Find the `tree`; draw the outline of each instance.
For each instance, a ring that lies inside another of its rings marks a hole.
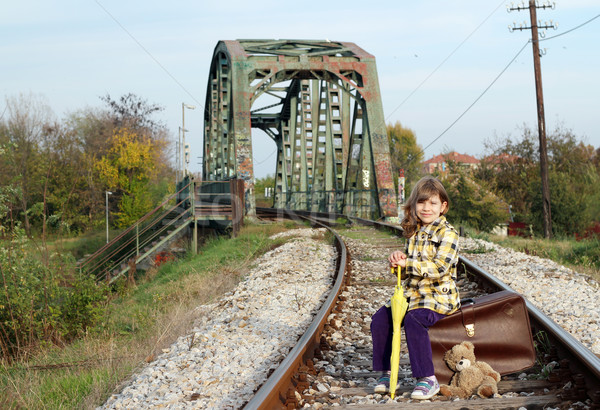
[[[84,186],[76,192],[78,202],[81,207],[78,219],[75,223],[81,224],[87,228],[98,225],[104,221],[104,209],[105,205],[104,192],[106,188],[100,180],[95,164],[99,159],[107,154],[110,148],[110,143],[114,128],[114,120],[111,113],[107,110],[102,110],[98,108],[87,108],[70,113],[65,121],[68,128],[81,145],[81,176]]]
[[[111,190],[120,190],[123,194],[119,205],[118,226],[122,228],[130,225],[146,213],[151,210],[152,206],[149,183],[153,178],[157,176],[156,172],[158,168],[158,154],[161,150],[160,143],[139,135],[133,131],[126,128],[120,128],[115,131],[111,139],[111,147],[108,153],[95,164],[104,185]]]
[[[536,148],[536,138],[528,129],[524,129],[522,140],[516,142],[509,138],[491,143],[486,141],[486,149],[493,152],[483,159],[474,174],[476,180],[485,182],[489,186],[491,191],[510,204],[515,220],[525,222],[530,212],[531,202],[529,198],[530,181],[539,177],[539,167],[538,162],[539,158]]]
[[[600,176],[594,160],[595,152],[593,147],[580,142],[572,132],[559,126],[552,133],[548,138],[550,197],[551,196],[553,233],[559,235],[571,235],[577,232],[582,232],[594,222],[600,220],[600,210],[598,206],[599,193],[597,188],[600,183]],[[537,230],[541,229],[542,213],[541,183],[536,179],[530,184],[530,195],[532,199],[531,216],[530,221]]]
[[[133,217],[163,198],[172,170],[169,165],[168,134],[165,126],[149,117],[163,109],[132,94],[128,94],[115,102],[108,95],[103,99],[108,105],[108,109],[84,109],[69,115],[62,121],[56,120],[43,98],[32,95],[22,95],[6,98],[6,108],[0,119],[0,214],[0,220],[5,231],[21,224],[30,237],[33,229],[40,229],[44,239],[49,229],[83,231],[104,222],[104,191],[117,186],[121,214]],[[117,168],[118,181],[113,181],[107,177],[107,164]],[[113,201],[115,211],[118,202]]]
[[[39,149],[39,143],[42,139],[45,127],[51,120],[52,113],[47,104],[39,97],[21,94],[17,97],[6,97],[6,104],[8,115],[7,121],[3,127],[1,137],[7,151],[6,160],[0,169],[4,182],[19,188],[14,191],[18,196],[14,200],[16,211],[20,211],[23,221],[23,225],[27,235],[31,235],[30,207],[39,201],[41,191],[40,187],[41,173],[40,165],[42,160]]]
[[[57,122],[47,126],[44,133],[41,149],[44,158],[43,163],[44,168],[42,193],[43,209],[43,232],[46,233],[46,223],[49,222],[49,227],[62,232],[83,231],[89,225],[86,215],[86,192],[91,189],[85,178],[86,171],[84,158],[85,144],[78,134],[65,123]]]
[[[570,130],[560,126],[547,135],[549,171],[553,234],[570,235],[583,229],[592,222],[600,218],[600,210],[597,205],[599,197],[597,186],[600,181],[594,148],[579,141]],[[543,213],[537,149],[537,138],[528,127],[523,127],[520,139],[514,140],[509,137],[498,141],[494,145],[486,144],[493,152],[475,175],[476,178],[487,181],[494,192],[511,204],[515,220],[532,224],[537,232],[542,232],[542,223]]]
[[[7,183],[3,183],[0,187],[0,236],[3,236],[14,227],[14,220],[12,216],[12,212],[14,199],[18,197],[18,188],[11,184]],[[0,145],[0,164],[4,164],[8,163],[8,150],[5,145]],[[2,135],[2,124],[0,124],[0,135]],[[10,228],[6,228],[8,224]]]
[[[415,132],[410,129],[403,127],[399,121],[395,125],[387,124],[387,132],[390,145],[390,150],[393,173],[397,176],[400,169],[404,169],[404,175],[407,182],[407,187],[415,183],[420,178],[421,174],[420,166],[423,159],[423,150],[417,143]]]
[[[165,125],[152,117],[165,109],[157,104],[151,104],[146,100],[134,94],[130,93],[121,97],[118,101],[112,100],[109,95],[100,98],[108,105],[109,110],[106,114],[111,120],[115,129],[123,128],[133,132],[141,138],[150,139],[154,144],[155,165],[157,169],[156,175],[162,180],[168,175],[173,175],[174,171],[170,165],[169,134]],[[153,182],[158,184],[158,180]]]
[[[274,198],[265,196],[265,189],[270,188],[274,190],[275,184],[275,179],[274,175],[268,175],[262,178],[257,178],[255,182],[255,191],[257,207],[258,206],[270,207],[273,206]]]
[[[125,127],[138,130],[155,130],[165,128],[161,122],[157,121],[152,118],[154,114],[164,110],[164,108],[156,104],[151,104],[133,93],[129,93],[120,97],[118,101],[112,99],[109,94],[99,98],[108,105],[112,113],[112,117],[115,127]]]
[[[487,186],[480,182],[476,182],[470,175],[470,171],[460,167],[455,161],[448,161],[448,172],[441,177],[451,201],[448,218],[454,224],[463,223],[478,230],[489,232],[502,223],[508,222],[509,218],[508,207],[506,203],[490,192]]]

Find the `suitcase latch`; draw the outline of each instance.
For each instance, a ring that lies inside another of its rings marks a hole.
[[[475,325],[473,324],[468,324],[465,326],[466,332],[468,337],[473,337],[475,334]]]

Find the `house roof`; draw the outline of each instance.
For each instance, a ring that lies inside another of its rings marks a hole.
[[[426,164],[434,164],[443,163],[449,161],[453,161],[459,163],[475,164],[479,164],[481,162],[476,158],[469,155],[458,153],[454,151],[447,154],[442,154],[435,156],[428,160],[423,163]]]

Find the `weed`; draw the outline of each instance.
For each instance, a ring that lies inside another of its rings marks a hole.
[[[107,398],[119,383],[128,378],[141,363],[152,360],[166,347],[187,331],[196,318],[195,307],[212,301],[220,295],[232,289],[247,270],[253,259],[285,240],[270,241],[269,236],[286,228],[282,224],[245,225],[238,237],[230,240],[216,238],[208,240],[198,255],[187,254],[179,260],[163,264],[153,271],[154,277],[137,280],[135,286],[127,287],[124,279],[118,293],[114,293],[106,309],[101,311],[97,325],[87,327],[77,339],[61,347],[50,345],[40,348],[25,361],[20,359],[10,363],[0,361],[0,408],[95,408]],[[73,300],[74,306],[85,306],[84,294]],[[188,341],[190,348],[195,344],[192,336]],[[43,370],[31,370],[33,366],[42,366]],[[299,296],[296,303],[303,304]]]
[[[335,222],[336,225],[348,225],[349,222],[347,218],[339,217],[341,218],[337,218]]]
[[[551,240],[538,238],[503,237],[491,236],[487,239],[504,247],[513,249],[534,256],[549,259],[569,267],[594,279],[600,282],[600,240],[594,238],[585,240],[578,241],[573,238],[556,238]]]
[[[196,333],[193,333],[187,337],[188,347],[188,351],[191,351],[195,343],[195,337]]]
[[[298,310],[299,311],[300,311],[304,308],[305,304],[306,303],[304,298],[300,296],[297,288],[295,288],[294,293],[294,301]]]
[[[287,229],[294,229],[298,227],[298,224],[296,222],[292,221],[285,221],[284,223],[283,221],[283,226]]]
[[[551,345],[548,335],[545,331],[539,331],[534,335],[535,343],[535,347],[538,358],[543,358],[550,351]]]
[[[547,380],[550,376],[557,364],[556,362],[552,362],[542,366],[539,372],[539,373],[529,375],[529,378],[532,379]]]
[[[494,252],[494,249],[486,247],[485,245],[481,244],[476,248],[474,249],[465,249],[461,250],[462,253],[467,254],[483,254],[487,253]]]

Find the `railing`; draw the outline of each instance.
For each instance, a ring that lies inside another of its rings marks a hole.
[[[194,203],[195,215],[199,220],[209,218],[228,220],[227,224],[231,225],[233,235],[236,236],[243,224],[243,220],[245,208],[245,202],[244,181],[240,179],[232,179],[227,181],[207,181],[196,183],[194,191]]]
[[[295,210],[300,210],[318,212],[329,212],[342,213],[355,216],[374,219],[378,216],[379,210],[377,194],[377,190],[373,189],[352,189],[346,191],[340,190],[296,191],[276,194],[275,201],[275,206]]]
[[[189,193],[191,183],[187,183],[184,187],[166,199],[161,204],[144,216],[133,225],[79,264],[80,271],[93,275],[99,280],[104,280],[111,283],[126,272],[129,268],[128,263],[132,260],[137,263],[148,256],[167,240],[186,227],[186,222],[190,220],[192,215],[192,210],[189,204]],[[175,199],[173,206],[168,204]]]

